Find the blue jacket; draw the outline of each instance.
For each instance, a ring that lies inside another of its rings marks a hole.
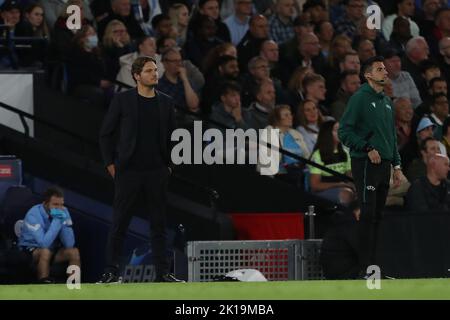
[[[45,210],[43,203],[32,207],[26,214],[19,239],[19,246],[29,248],[51,248],[55,246],[55,241],[58,237],[64,248],[73,248],[75,243],[74,233],[72,227],[72,220],[68,211],[65,207],[64,210],[67,216],[67,217],[64,221],[56,218],[50,219],[49,215]]]

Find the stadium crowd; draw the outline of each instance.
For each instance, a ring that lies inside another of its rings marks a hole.
[[[130,72],[132,63],[138,56],[151,56],[157,61],[160,80],[157,89],[173,97],[178,108],[187,111],[177,113],[179,125],[188,125],[197,115],[230,128],[261,128],[272,127],[280,129],[281,146],[288,151],[345,175],[351,175],[350,157],[346,148],[342,146],[337,135],[340,120],[345,111],[349,99],[365,80],[359,71],[366,60],[377,55],[383,56],[389,79],[384,93],[391,98],[395,111],[397,138],[403,170],[409,180],[390,190],[387,202],[392,205],[403,205],[409,186],[417,179],[426,177],[428,162],[436,154],[450,155],[449,106],[447,96],[450,77],[450,4],[441,0],[399,0],[393,1],[329,0],[108,0],[0,0],[0,25],[8,27],[0,29],[1,36],[30,37],[44,39],[33,44],[31,51],[17,51],[19,68],[45,68],[51,72],[56,64],[64,67],[67,94],[106,108],[118,86],[136,86]],[[307,166],[296,159],[283,155],[281,159],[279,177],[300,185],[332,201],[342,201],[354,186],[320,169]],[[368,28],[366,7],[375,4],[381,8],[382,21],[380,30]],[[429,179],[429,192],[437,195],[429,198],[442,202],[448,201],[441,191],[448,188],[446,179]],[[66,9],[74,4],[81,8],[81,30],[70,30],[66,23],[70,17]],[[14,60],[4,51],[0,59],[0,69],[14,68]]]

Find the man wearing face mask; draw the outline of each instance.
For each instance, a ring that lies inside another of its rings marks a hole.
[[[24,219],[19,238],[18,244],[21,249],[29,255],[37,270],[37,278],[39,283],[52,283],[55,281],[49,277],[50,273],[50,266],[51,262],[58,263],[67,262],[71,265],[80,266],[80,257],[78,249],[75,246],[75,239],[72,227],[72,220],[68,210],[64,206],[64,196],[62,190],[57,187],[51,187],[44,193],[44,202],[31,208],[27,213]]]
[[[358,227],[359,249],[359,262],[362,275],[366,276],[367,266],[376,265],[376,248],[378,228],[388,193],[392,166],[394,170],[393,176],[394,186],[400,186],[400,181],[404,179],[401,168],[401,160],[398,151],[393,102],[382,92],[388,80],[383,57],[373,57],[366,61],[362,71],[367,81],[350,99],[342,117],[338,133],[342,143],[350,149],[352,173],[355,183],[361,210],[361,214]]]

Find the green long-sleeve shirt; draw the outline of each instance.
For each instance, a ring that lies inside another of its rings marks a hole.
[[[339,138],[343,144],[349,148],[351,157],[356,158],[367,158],[367,153],[365,150],[367,146],[372,146],[378,151],[382,159],[391,161],[394,166],[401,164],[400,156],[398,152],[396,131],[395,127],[394,108],[390,99],[381,92],[377,93],[368,83],[364,83],[360,88],[349,100],[346,110],[342,116],[338,132]]]

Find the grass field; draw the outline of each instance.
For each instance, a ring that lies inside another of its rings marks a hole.
[[[0,299],[130,299],[137,300],[141,299],[162,300],[287,300],[314,299],[439,299],[450,299],[450,279],[418,279],[414,280],[381,280],[381,290],[369,290],[364,280],[350,281],[300,281],[278,282],[261,282],[257,283],[243,282],[188,283],[165,284],[161,283],[121,284],[106,285],[82,284],[80,290],[70,290],[64,285],[20,285],[0,286]]]

